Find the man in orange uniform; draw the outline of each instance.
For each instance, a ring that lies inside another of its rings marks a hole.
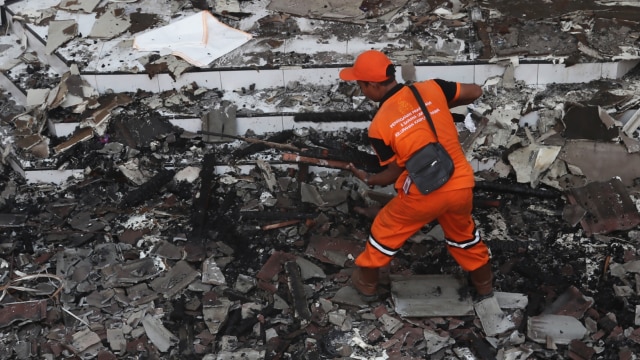
[[[414,95],[408,87],[396,81],[394,65],[384,53],[370,49],[359,55],[353,66],[340,71],[340,79],[347,81],[357,81],[362,93],[368,98],[381,104],[368,129],[368,136],[384,170],[375,174],[370,174],[350,164],[350,171],[369,186],[394,184],[397,195],[379,211],[373,222],[365,249],[355,260],[356,267],[351,278],[353,285],[366,300],[376,299],[380,267],[386,266],[409,238],[426,224],[436,219],[443,229],[448,251],[461,267],[470,274],[470,279],[479,298],[490,297],[493,292],[493,278],[489,250],[481,238],[472,217],[474,177],[473,170],[463,152],[450,108],[471,103],[483,94],[479,85],[451,82],[438,79],[414,83],[425,103],[437,132],[437,140]],[[422,194],[411,181],[405,168],[405,164],[415,152],[427,144],[439,140],[453,160],[455,168],[451,178],[440,188],[426,195]]]

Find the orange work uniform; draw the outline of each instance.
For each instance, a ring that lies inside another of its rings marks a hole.
[[[448,250],[451,255],[464,270],[472,271],[489,262],[489,251],[478,232],[471,214],[472,210],[474,179],[473,169],[467,160],[460,144],[457,130],[448,104],[459,96],[460,84],[437,79],[414,84],[424,100],[437,132],[437,139],[444,147],[454,161],[454,172],[449,181],[440,188],[424,196],[407,178],[409,174],[405,169],[394,184],[398,195],[383,207],[374,220],[365,250],[356,258],[355,263],[361,267],[377,268],[387,265],[407,240],[426,224],[437,219],[443,230]],[[411,90],[406,86],[398,84],[381,100],[379,108],[368,129],[368,135],[382,167],[396,160],[398,166],[403,167],[412,154],[428,143],[437,141],[435,136]]]

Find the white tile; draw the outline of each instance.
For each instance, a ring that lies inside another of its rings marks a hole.
[[[220,89],[224,91],[234,91],[243,87],[248,89],[254,84],[256,89],[279,87],[284,87],[283,71],[279,69],[269,70],[261,69],[263,70],[253,70],[221,71],[220,74],[221,82]]]
[[[324,85],[331,85],[336,84],[340,81],[339,76],[340,68],[319,68],[305,69],[283,68],[284,80],[285,86],[289,84],[290,82],[295,81],[305,84],[312,84],[321,86]]]
[[[24,175],[25,179],[29,184],[40,183],[47,183],[60,184],[66,181],[71,177],[81,176],[83,173],[83,169],[69,169],[67,170],[27,170]]]
[[[283,116],[279,115],[273,115],[275,116],[249,117],[237,117],[237,134],[242,136],[242,135],[246,134],[249,129],[256,134],[262,134],[274,132],[279,132],[284,129],[283,124]]]
[[[196,133],[202,130],[202,120],[199,118],[187,118],[183,119],[169,119],[170,123],[189,132]]]
[[[424,80],[437,78],[445,80],[466,83],[474,83],[474,65],[420,65],[416,67],[416,76],[418,80]]]
[[[618,71],[620,66],[619,62],[610,62],[606,63],[602,63],[602,78],[607,79],[614,79],[618,78]]]
[[[181,74],[174,80],[170,73],[157,74],[158,82],[160,91],[176,90],[193,83],[197,84],[200,87],[208,89],[220,88],[220,75],[218,71],[213,71],[207,72],[186,72]]]
[[[156,93],[160,91],[159,87],[158,76],[151,78],[146,74],[96,74],[96,83],[95,88],[100,93],[104,93],[111,89],[114,92],[135,92],[139,89]]]
[[[95,73],[87,73],[81,72],[80,74],[81,78],[85,81],[92,87],[95,89],[99,88],[98,87],[98,82]]]
[[[54,136],[63,138],[72,135],[76,129],[79,125],[79,123],[75,122],[71,122],[73,123],[55,123],[51,124],[50,130]]]
[[[640,61],[640,60],[622,60],[621,61],[604,63],[602,65],[602,78],[609,79],[618,79],[624,76],[628,72],[636,66]]]
[[[563,64],[539,64],[538,69],[538,85],[543,85],[555,83],[585,83],[594,80],[600,79],[602,72],[602,63],[586,63],[584,64],[577,64],[568,67]]]
[[[395,40],[389,41],[381,39],[373,44],[368,40],[363,38],[355,37],[345,42],[346,46],[344,53],[353,57],[353,60],[361,53],[367,50],[375,50],[384,51],[386,47],[395,45],[399,42]]]
[[[502,76],[505,70],[505,66],[493,64],[480,64],[474,66],[474,83],[479,85],[483,85],[487,79],[497,76]]]
[[[176,89],[179,89],[185,86],[193,83],[197,84],[199,88],[214,89],[221,89],[220,71],[201,71],[199,72],[187,72],[180,75],[175,81],[167,74],[158,74],[163,76],[158,76],[159,87],[161,91]]]
[[[515,67],[514,72],[514,76],[516,81],[521,81],[528,85],[538,85],[538,68],[539,64],[520,64]]]

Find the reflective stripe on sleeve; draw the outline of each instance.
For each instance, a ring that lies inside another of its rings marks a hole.
[[[473,246],[477,244],[481,241],[481,238],[478,230],[476,229],[474,232],[475,237],[472,239],[461,242],[454,242],[450,240],[446,239],[445,240],[448,246],[465,249]]]
[[[379,243],[370,235],[369,238],[369,244],[376,249],[382,253],[390,257],[394,256],[398,251],[399,250],[394,250],[387,247]]]

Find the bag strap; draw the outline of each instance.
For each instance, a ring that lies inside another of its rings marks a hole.
[[[413,84],[409,84],[408,87],[410,88],[414,95],[424,114],[426,119],[430,125],[433,132],[436,138],[437,141],[438,139],[437,133],[429,112],[427,109],[425,104],[418,91],[414,86]]]

